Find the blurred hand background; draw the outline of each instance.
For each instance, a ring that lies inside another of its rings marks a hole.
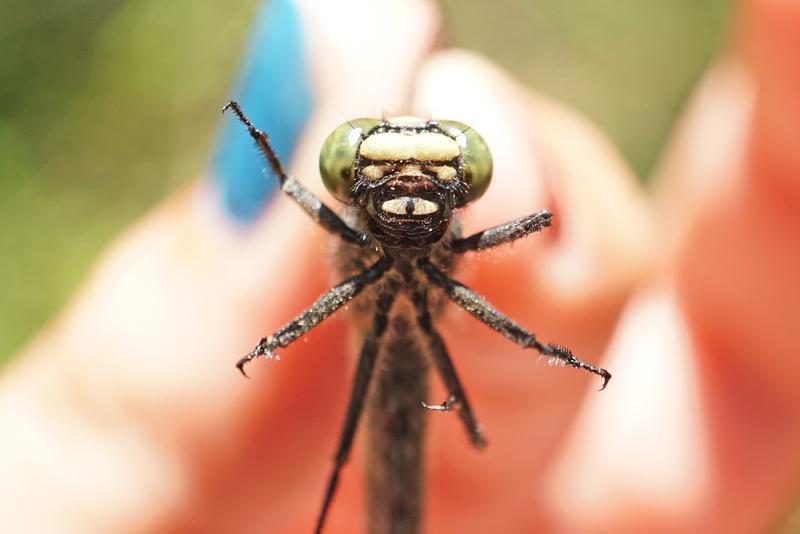
[[[259,11],[234,93],[305,185],[320,191],[315,163],[321,141],[331,128],[350,117],[411,111],[470,122],[488,139],[497,161],[491,192],[464,215],[468,232],[548,206],[560,221],[555,231],[497,252],[466,257],[458,276],[543,338],[565,344],[615,374],[608,390],[597,395],[595,382],[579,372],[532,365],[532,358],[455,311],[447,314],[444,333],[492,444],[482,455],[470,450],[454,417],[430,417],[427,528],[432,532],[628,531],[749,532],[793,527],[800,403],[793,380],[800,343],[795,313],[800,304],[797,115],[800,10],[792,2],[775,0],[737,4],[730,41],[721,40],[726,2],[654,3],[506,2],[488,10],[483,3],[444,2],[444,17],[432,2],[337,3],[281,0]],[[252,8],[230,12],[216,6],[141,2],[76,6],[3,23],[4,100],[0,119],[4,281],[0,343],[11,354],[71,290],[99,245],[167,190],[180,189],[114,241],[60,314],[7,363],[0,381],[2,529],[18,532],[73,531],[307,531],[316,512],[339,426],[351,369],[343,317],[325,323],[278,362],[253,364],[251,382],[243,382],[231,365],[259,339],[295,315],[333,282],[324,269],[328,238],[284,198],[274,198],[248,139],[228,120],[211,149],[219,105],[228,98],[236,48],[252,19]],[[330,532],[350,532],[362,523],[361,469],[357,450],[331,514]],[[527,88],[489,60],[463,52],[434,52],[445,43],[481,48],[527,82],[577,106],[603,127],[616,146],[575,112]],[[721,42],[721,59],[707,70],[690,100],[686,97]],[[663,154],[662,147],[679,109],[688,103]],[[210,160],[200,180],[184,183]]]

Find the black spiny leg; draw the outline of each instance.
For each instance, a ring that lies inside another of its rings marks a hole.
[[[423,402],[424,407],[434,410],[448,411],[458,407],[460,418],[474,446],[480,449],[486,445],[486,440],[482,433],[480,425],[475,418],[452,361],[449,356],[443,339],[433,325],[428,307],[427,291],[423,290],[416,290],[413,295],[413,300],[417,316],[417,322],[426,340],[430,354],[450,396],[442,405],[429,406]]]
[[[250,361],[260,356],[273,357],[273,351],[279,348],[285,348],[292,342],[310,330],[355,297],[367,286],[379,280],[386,271],[393,264],[391,259],[383,257],[363,272],[348,279],[331,289],[323,295],[307,309],[273,335],[262,338],[254,350],[239,360],[237,367],[245,376],[244,367]]]
[[[492,307],[485,299],[466,286],[449,278],[435,267],[427,258],[420,258],[417,262],[418,266],[432,283],[444,290],[448,297],[472,315],[491,328],[522,347],[536,350],[545,356],[555,358],[567,365],[584,370],[599,376],[604,380],[601,389],[605,389],[612,375],[607,370],[593,366],[578,359],[565,347],[553,344],[542,343],[537,340],[534,334],[524,329]]]
[[[342,429],[339,444],[334,460],[334,466],[328,482],[321,510],[316,526],[315,533],[321,533],[327,514],[338,484],[339,474],[343,466],[348,460],[359,420],[363,410],[366,397],[380,347],[380,341],[387,327],[389,311],[395,298],[396,293],[388,292],[378,296],[377,305],[372,325],[366,336],[362,347]]]
[[[551,225],[553,216],[549,211],[543,211],[491,228],[482,231],[465,238],[454,240],[450,245],[451,249],[458,254],[469,251],[479,251],[505,244],[539,231]]]
[[[287,175],[271,144],[268,135],[254,127],[244,114],[237,102],[232,100],[223,107],[223,112],[231,110],[236,116],[247,128],[249,133],[266,159],[272,171],[278,179],[282,190],[288,195],[316,222],[332,233],[336,234],[346,241],[364,246],[369,242],[367,237],[351,228],[316,196],[305,188],[293,178]]]

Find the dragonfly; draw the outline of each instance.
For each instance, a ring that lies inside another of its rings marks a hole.
[[[470,442],[478,449],[488,444],[435,321],[449,300],[507,339],[552,360],[602,377],[604,390],[612,374],[579,359],[565,346],[541,341],[535,335],[501,313],[475,291],[450,277],[460,257],[467,252],[491,249],[538,232],[552,224],[553,215],[545,210],[463,237],[454,212],[481,197],[490,185],[493,166],[489,146],[476,130],[460,122],[448,120],[428,120],[410,116],[352,119],[334,129],[321,146],[319,165],[322,182],[333,197],[347,205],[342,217],[287,173],[266,135],[252,124],[236,101],[227,102],[222,111],[231,111],[246,128],[285,193],[318,224],[338,238],[336,252],[342,282],[326,292],[302,313],[271,335],[265,337],[235,365],[246,376],[245,365],[258,358],[270,359],[350,302],[356,323],[361,323],[361,347],[339,440],[314,532],[321,534],[336,491],[342,468],[347,464],[361,416],[367,416],[367,524],[371,533],[409,534],[419,532],[423,505],[422,453],[426,410],[457,412]],[[440,405],[426,403],[430,367],[435,368],[449,396]]]

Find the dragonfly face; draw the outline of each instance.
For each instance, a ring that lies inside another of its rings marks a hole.
[[[330,192],[340,200],[360,208],[370,234],[386,248],[428,249],[445,235],[454,210],[482,196],[489,184],[492,172],[492,158],[486,143],[475,130],[455,121],[428,121],[414,117],[398,117],[389,120],[359,119],[342,124],[329,135],[320,153],[320,169],[323,181]]]

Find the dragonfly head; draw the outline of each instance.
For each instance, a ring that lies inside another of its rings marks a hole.
[[[417,248],[425,248],[440,240],[445,234],[454,209],[462,207],[480,197],[490,184],[492,170],[492,159],[487,144],[476,131],[461,123],[453,121],[433,121],[410,117],[398,117],[387,120],[359,119],[349,121],[333,131],[324,143],[320,156],[320,173],[327,188],[338,200],[363,208],[369,229],[375,238],[387,245]]]

